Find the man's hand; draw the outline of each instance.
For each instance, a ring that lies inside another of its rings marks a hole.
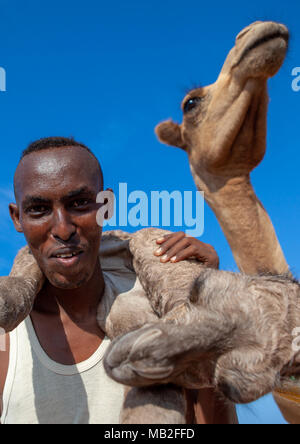
[[[185,232],[178,232],[167,235],[162,238],[157,240],[157,244],[161,246],[153,253],[157,256],[161,256],[161,262],[164,263],[170,262],[175,263],[187,259],[195,258],[205,265],[210,268],[219,268],[219,258],[214,248],[210,245],[202,242],[195,238],[186,236]]]

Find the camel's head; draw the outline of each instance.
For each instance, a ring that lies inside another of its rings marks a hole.
[[[235,46],[230,52],[223,67],[221,74],[233,74],[244,80],[251,78],[268,78],[274,76],[280,68],[285,58],[289,39],[289,32],[285,25],[273,22],[255,22],[240,32],[236,38]]]
[[[267,79],[275,75],[284,61],[288,46],[289,36],[288,30],[284,25],[272,22],[255,22],[240,32],[236,39],[236,44],[229,54],[216,82],[209,86],[192,90],[183,100],[182,107],[184,116],[182,125],[169,121],[162,123],[155,129],[160,140],[164,143],[182,148],[188,152],[191,165],[196,172],[205,169],[210,173],[230,176],[248,173],[257,166],[264,156],[266,145],[266,120],[268,100],[267,87]]]

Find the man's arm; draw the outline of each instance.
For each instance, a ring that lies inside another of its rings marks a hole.
[[[215,250],[212,246],[201,241],[196,238],[188,236],[183,232],[178,232],[167,235],[162,238],[157,240],[159,247],[154,254],[161,257],[161,262],[165,263],[169,262],[176,263],[186,259],[190,259],[194,258],[209,268],[219,269],[219,257]]]
[[[236,425],[238,424],[238,419],[235,405],[227,400],[221,397],[220,393],[218,393],[212,389],[202,389],[197,392],[197,399],[195,405],[195,414],[196,424]]]
[[[9,360],[9,336],[7,333],[5,336],[5,341],[3,341],[4,344],[5,342],[5,347],[1,346],[0,347],[0,416],[2,415],[3,407],[3,396],[4,388],[8,370]],[[0,341],[2,338],[0,335]],[[3,351],[2,348],[6,348]],[[2,345],[2,340],[0,343]]]

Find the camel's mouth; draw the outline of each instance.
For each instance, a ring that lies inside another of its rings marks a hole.
[[[280,38],[286,41],[287,46],[288,45],[289,39],[289,34],[282,31],[276,31],[278,32],[274,32],[271,34],[267,35],[260,38],[250,46],[247,50],[250,51],[262,45],[263,44],[275,39]]]
[[[286,44],[286,49],[288,48],[289,40],[289,35],[288,31],[284,31],[283,29],[280,29],[275,32],[270,33],[263,36],[259,38],[248,46],[245,49],[242,54],[238,63],[239,64],[246,58],[248,54],[257,48],[271,41],[278,39],[284,40]]]

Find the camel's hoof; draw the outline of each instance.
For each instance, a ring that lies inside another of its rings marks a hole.
[[[148,326],[125,335],[119,339],[113,341],[106,354],[104,361],[105,368],[109,376],[116,381],[126,385],[135,386],[140,386],[151,385],[164,382],[168,382],[168,377],[172,374],[174,367],[166,355],[166,348],[168,340],[164,341],[164,331],[157,325]]]

